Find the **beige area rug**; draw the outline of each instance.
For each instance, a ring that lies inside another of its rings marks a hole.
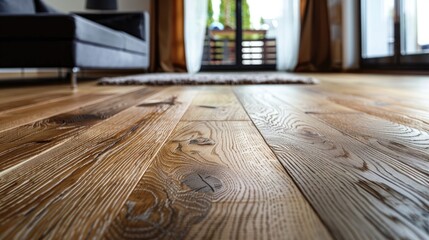
[[[218,84],[227,85],[250,84],[315,84],[319,82],[318,80],[310,77],[303,76],[280,72],[242,72],[238,73],[199,73],[195,74],[181,73],[159,73],[145,74],[121,77],[103,78],[99,80],[99,85],[199,85]]]

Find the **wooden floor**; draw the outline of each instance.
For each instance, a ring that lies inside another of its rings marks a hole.
[[[72,93],[66,84],[0,89],[0,239],[298,239],[429,239],[429,77],[331,74],[316,75],[321,81],[320,85],[213,86],[183,87],[98,86],[93,82],[81,83],[79,93]]]

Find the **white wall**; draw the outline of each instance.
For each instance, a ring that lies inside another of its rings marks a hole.
[[[65,12],[81,11],[85,11],[85,5],[86,1],[84,0],[44,0],[46,3],[58,10]],[[118,10],[121,11],[149,11],[150,9],[150,4],[151,0],[118,0]]]

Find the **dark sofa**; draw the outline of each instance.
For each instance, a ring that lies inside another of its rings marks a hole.
[[[65,14],[59,13],[39,0],[0,0],[0,68],[69,68],[72,86],[76,87],[76,73],[81,69],[147,69],[149,64],[149,17],[147,13],[87,13]]]

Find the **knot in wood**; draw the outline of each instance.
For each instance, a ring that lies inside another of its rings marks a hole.
[[[189,144],[198,145],[215,145],[215,142],[212,140],[208,138],[201,137],[199,138],[193,139],[189,141]]]
[[[209,193],[214,193],[222,188],[222,182],[217,178],[207,174],[197,173],[193,173],[185,177],[185,178],[182,183],[184,184],[194,191],[198,192]]]

